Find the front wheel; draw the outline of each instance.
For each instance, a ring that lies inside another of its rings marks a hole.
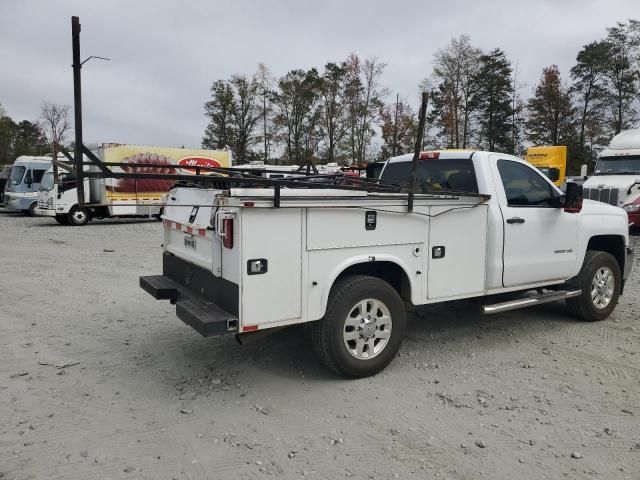
[[[325,366],[344,377],[357,378],[371,376],[383,370],[395,357],[401,345],[406,325],[406,314],[402,300],[395,289],[386,282],[377,278],[363,275],[354,275],[338,280],[331,290],[326,312],[322,320],[314,323],[312,327],[312,340],[314,351]]]
[[[36,216],[35,211],[35,210],[37,207],[37,202],[33,202],[30,206],[27,212],[27,215],[31,217],[32,217]]]
[[[68,221],[69,225],[76,226],[82,226],[88,223],[90,218],[89,213],[85,208],[77,206],[72,207],[67,216]]]
[[[66,215],[57,215],[53,218],[55,218],[56,222],[62,225],[68,225],[68,219]]]
[[[621,287],[621,272],[617,261],[611,254],[600,251],[587,251],[582,267],[578,275],[570,282],[572,287],[579,288],[582,292],[579,296],[565,300],[567,307],[572,314],[587,321],[597,321],[606,319],[614,310],[619,298]]]

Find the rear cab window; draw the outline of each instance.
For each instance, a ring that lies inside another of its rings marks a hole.
[[[417,189],[422,190],[437,189],[454,190],[466,192],[479,193],[475,170],[471,159],[439,158],[437,159],[419,160],[417,168]],[[410,179],[412,161],[403,161],[389,162],[383,170],[380,179],[387,181],[406,184]]]

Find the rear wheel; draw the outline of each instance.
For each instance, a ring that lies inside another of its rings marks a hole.
[[[89,213],[84,207],[74,206],[69,212],[67,216],[68,221],[69,225],[77,226],[81,226],[87,224],[90,218]]]
[[[314,323],[312,327],[312,337],[313,347],[320,360],[329,368],[340,375],[352,378],[364,377],[376,374],[385,368],[393,359],[399,350],[404,334],[406,322],[406,314],[402,300],[394,288],[384,281],[374,277],[359,275],[354,275],[338,280],[331,291],[326,313],[322,320]]]
[[[619,298],[621,286],[621,272],[617,261],[611,254],[599,251],[587,251],[582,267],[578,275],[570,282],[573,287],[581,289],[582,293],[577,297],[566,300],[566,305],[571,313],[587,321],[597,321],[606,319],[614,310]]]

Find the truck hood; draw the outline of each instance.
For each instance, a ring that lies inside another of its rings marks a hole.
[[[588,199],[584,199],[582,208],[581,213],[584,214],[610,215],[617,216],[621,216],[626,219],[627,214],[625,210],[619,207],[615,206],[602,202]]]
[[[636,182],[640,183],[640,175],[600,175],[596,176],[592,176],[585,181],[583,185],[584,188],[616,188],[620,189],[625,188],[627,189]]]

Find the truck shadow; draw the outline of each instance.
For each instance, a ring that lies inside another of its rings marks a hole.
[[[96,227],[127,225],[146,224],[157,224],[161,227],[161,223],[155,219],[150,219],[144,218],[142,219],[122,219],[94,220],[79,228],[84,229]],[[44,227],[67,228],[75,228],[68,225],[63,225],[59,224],[52,219],[51,222],[39,223],[34,223],[29,227],[46,228]]]
[[[264,378],[281,381],[280,385],[299,384],[302,377],[306,383],[313,382],[342,381],[339,377],[326,369],[315,357],[311,344],[309,325],[297,325],[274,333],[243,346],[238,344],[232,336],[204,339],[195,334],[181,337],[180,341],[161,346],[164,359],[173,358],[177,367],[173,374],[176,384],[183,378],[200,378],[220,373],[228,378],[250,378],[258,382],[257,389]],[[414,308],[409,312],[404,344],[399,354],[402,358],[411,349],[419,355],[433,350],[444,341],[454,350],[453,355],[467,356],[469,343],[474,341],[474,349],[477,353],[494,351],[503,342],[505,347],[512,348],[513,338],[535,336],[552,326],[560,324],[582,323],[567,313],[562,304],[548,304],[523,310],[488,316],[482,315],[478,303],[467,301],[441,304]],[[159,347],[147,344],[151,351]],[[407,368],[401,364],[398,368]],[[477,341],[479,337],[485,341]]]

